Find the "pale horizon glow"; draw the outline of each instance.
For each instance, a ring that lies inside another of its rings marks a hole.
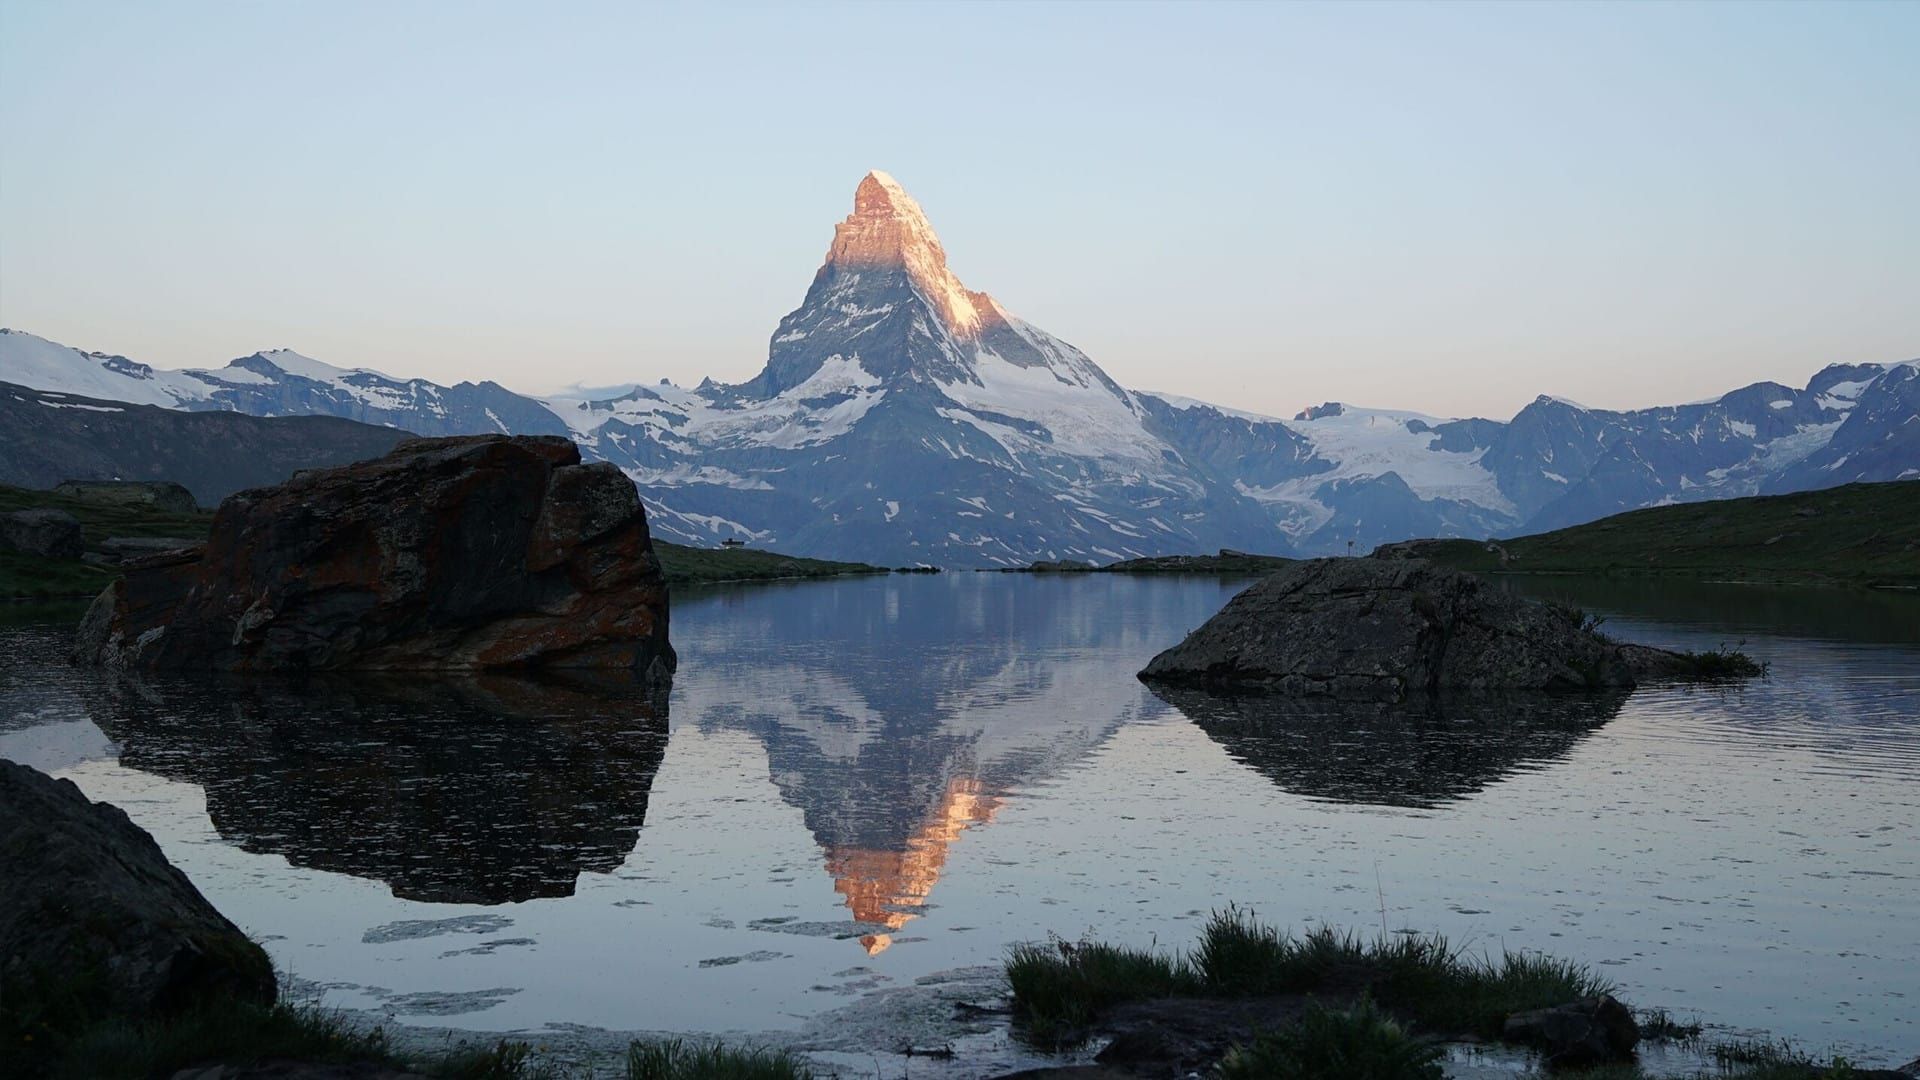
[[[741,382],[760,371],[776,321],[798,304],[866,170],[888,170],[924,205],[962,282],[1084,351],[1122,384],[1281,417],[1322,401],[1504,419],[1542,392],[1612,409],[1696,401],[1766,378],[1797,386],[1829,362],[1896,362],[1920,357],[1920,4],[787,6],[760,8],[312,3],[47,4],[0,0],[0,325],[166,367],[207,367],[282,346],[335,365],[543,394],[574,384]]]

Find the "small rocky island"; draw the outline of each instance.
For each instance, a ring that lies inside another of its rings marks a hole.
[[[1419,558],[1330,558],[1297,563],[1243,591],[1181,643],[1157,655],[1139,675],[1144,681],[1230,690],[1257,690],[1291,695],[1393,700],[1422,692],[1630,688],[1645,676],[1694,674],[1699,657],[1609,640],[1576,611],[1509,594],[1482,578]]]
[[[220,504],[206,545],[140,559],[94,601],[77,635],[76,661],[116,670],[467,670],[522,668],[630,668],[662,686],[673,671],[666,587],[633,483],[611,463],[582,464],[577,446],[564,438],[488,436],[404,440],[385,457],[336,468],[300,472],[284,484],[237,493]]]

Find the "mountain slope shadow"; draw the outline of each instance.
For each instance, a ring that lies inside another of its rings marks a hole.
[[[1224,695],[1197,690],[1152,686],[1153,693],[1183,714],[1232,756],[1291,793],[1319,800],[1427,810],[1462,800],[1515,773],[1536,769],[1566,757],[1578,743],[1618,715],[1628,693],[1453,695],[1398,702],[1355,702],[1259,695]]]
[[[579,873],[613,871],[635,847],[667,740],[666,709],[629,677],[591,680],[490,676],[481,678],[399,681],[365,679],[231,680],[112,685],[91,703],[94,720],[120,747],[122,765],[203,787],[211,821],[221,836],[249,852],[281,855],[294,865],[383,881],[398,898],[485,905],[572,894]]]

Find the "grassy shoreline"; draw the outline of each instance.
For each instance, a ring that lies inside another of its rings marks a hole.
[[[1620,1061],[1599,1061],[1583,1056],[1545,1063],[1552,1075],[1578,1080],[1815,1080],[1905,1075],[1803,1053],[1786,1042],[1706,1039],[1701,1024],[1680,1022],[1660,1009],[1634,1015],[1612,999],[1614,985],[1584,965],[1535,953],[1475,956],[1435,935],[1402,934],[1369,940],[1322,926],[1296,938],[1233,908],[1213,914],[1196,946],[1186,953],[1057,940],[1013,947],[1005,963],[1015,1032],[1038,1046],[1072,1048],[1097,1035],[1113,1035],[1117,1045],[1144,1030],[1177,1037],[1210,1027],[1216,1039],[1236,1005],[1253,1006],[1238,1013],[1230,1042],[1201,1073],[1223,1080],[1287,1077],[1305,1080],[1441,1080],[1444,1043],[1486,1043],[1525,1038],[1542,1029],[1509,1018],[1564,1006],[1618,1012],[1634,1035]],[[1683,1044],[1714,1064],[1711,1072],[1655,1073],[1640,1065],[1631,1042]]]
[[[1463,570],[1494,574],[1571,575],[1684,579],[1736,583],[1902,588],[1920,587],[1920,480],[1852,484],[1813,491],[1691,503],[1634,510],[1566,529],[1505,540],[1416,540],[1388,546]]]

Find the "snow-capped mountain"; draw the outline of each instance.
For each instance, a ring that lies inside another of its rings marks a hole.
[[[642,385],[532,399],[487,382],[448,386],[324,364],[287,350],[257,353],[209,370],[163,371],[124,357],[82,352],[17,331],[0,331],[0,381],[68,394],[187,410],[343,417],[432,435],[492,431],[572,434],[588,455],[616,463],[635,479],[658,534],[698,545],[735,537],[798,554],[953,567],[1016,565],[1039,559],[1103,560],[1231,547],[1275,553],[1342,553],[1408,537],[1509,535],[1569,525],[1638,506],[1920,476],[1920,366],[1831,365],[1799,389],[1763,381],[1702,403],[1624,411],[1597,410],[1544,394],[1506,422],[1324,403],[1286,420],[1118,386],[1086,355],[960,283],[923,209],[887,174],[864,177],[800,306],[777,324],[761,374],[740,385]]]
[[[1217,475],[1186,460],[1153,430],[1150,409],[1072,346],[1017,318],[987,294],[966,289],[948,267],[944,250],[920,206],[885,173],[864,177],[801,306],[779,322],[763,372],[740,386],[642,387],[608,401],[550,399],[584,444],[632,473],[667,536],[708,542],[732,533],[801,553],[836,552],[886,562],[965,566],[1022,564],[1037,559],[1109,559],[1231,546],[1273,546],[1278,539],[1265,515]]]
[[[259,416],[335,416],[430,436],[493,431],[526,434],[565,434],[568,429],[541,405],[488,381],[444,387],[422,379],[399,379],[366,369],[341,369],[286,349],[258,352],[214,369],[164,370],[117,355],[76,350],[21,331],[0,328],[0,381],[87,397],[197,411],[233,411]]]

